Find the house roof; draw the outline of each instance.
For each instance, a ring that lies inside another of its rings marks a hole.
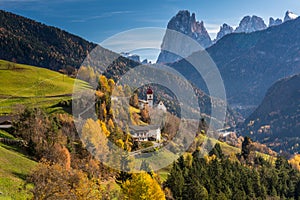
[[[136,126],[130,125],[129,128],[130,130],[138,132],[139,131],[146,131],[155,130],[161,127],[157,125],[138,126]]]
[[[145,104],[148,104],[148,101],[140,99],[138,101]]]
[[[13,118],[11,117],[13,116],[0,116],[0,124],[7,122],[10,122],[11,123]]]

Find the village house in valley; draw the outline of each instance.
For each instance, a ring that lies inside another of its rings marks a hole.
[[[147,126],[129,126],[129,130],[131,135],[135,141],[154,141],[159,142],[161,139],[161,131],[159,126],[155,125],[149,125]]]
[[[159,142],[161,139],[161,126],[157,124],[156,125],[136,126],[129,126],[129,131],[131,135],[135,141],[154,141]],[[139,99],[139,107],[141,110],[147,108],[151,110],[149,111],[154,111],[156,110],[164,113],[168,110],[161,100],[157,105],[154,105],[153,99],[154,95],[153,90],[149,87],[147,90],[146,95],[147,99],[145,100]]]

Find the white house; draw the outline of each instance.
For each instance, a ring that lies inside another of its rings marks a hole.
[[[156,125],[140,126],[131,126],[133,125],[129,126],[129,131],[131,135],[135,141],[155,141],[159,142],[161,139],[161,132],[160,127]]]
[[[167,109],[163,102],[161,101],[160,101],[157,106],[157,109],[160,110],[164,111],[165,113],[167,110]]]

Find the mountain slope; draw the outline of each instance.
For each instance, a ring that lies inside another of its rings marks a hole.
[[[299,148],[300,138],[299,140],[300,127],[300,74],[283,79],[275,83],[268,91],[264,99],[257,109],[247,118],[244,124],[244,129],[246,134],[250,134],[261,142],[264,142],[278,151],[287,151],[291,153],[300,152],[300,146]]]
[[[242,108],[246,116],[261,102],[268,88],[276,81],[284,77],[295,74],[300,73],[300,34],[300,18],[286,22],[281,25],[271,27],[265,30],[247,34],[243,33],[226,35],[214,45],[207,50],[219,69],[225,85],[228,101],[234,108]],[[207,92],[204,82],[196,76],[192,66],[184,60],[182,60],[171,65],[174,68],[178,70],[205,92]]]
[[[81,38],[54,27],[44,25],[44,24],[7,12],[0,10],[0,59],[3,59],[36,66],[48,68],[54,70],[58,70],[64,68],[68,68],[69,71],[73,71],[73,68],[78,68],[87,55],[96,45]]]

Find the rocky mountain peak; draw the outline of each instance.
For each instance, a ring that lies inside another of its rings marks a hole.
[[[204,21],[197,21],[196,18],[195,13],[190,14],[190,12],[186,10],[181,10],[170,20],[167,26],[168,29],[177,31],[186,35],[197,41],[203,48],[206,48],[212,45],[212,42],[210,37],[204,25]],[[170,54],[170,53],[162,51],[159,56],[157,61],[158,63],[162,63],[173,62],[180,59],[178,56]],[[168,49],[169,45],[175,45],[172,41],[172,36],[167,33],[166,33],[163,40],[162,47],[165,47],[165,49]],[[185,51],[186,45],[184,44],[179,44],[177,43],[181,41],[176,41],[178,47],[183,48],[182,51]]]
[[[205,48],[211,45],[211,40],[209,35],[204,25],[204,21],[197,21],[196,18],[195,13],[190,14],[190,12],[186,10],[182,10],[177,13],[177,15],[172,18],[169,22],[167,28],[173,30],[183,33],[191,37],[196,40]]]
[[[297,15],[292,12],[288,10],[285,15],[284,20],[284,22],[295,19],[299,16]]]
[[[254,15],[252,17],[250,16],[245,16],[241,21],[238,27],[236,28],[235,32],[238,33],[243,33],[241,32],[249,33],[251,32],[263,30],[267,28],[267,27],[262,18],[258,17]]]
[[[269,27],[274,26],[276,26],[282,24],[283,21],[282,20],[278,18],[275,20],[274,18],[270,17],[269,20]]]
[[[220,31],[218,32],[216,40],[218,40],[225,36],[225,35],[233,33],[234,30],[233,29],[231,26],[225,23],[220,27]]]
[[[140,57],[139,55],[133,54],[126,52],[121,52],[120,55],[133,61],[137,62],[141,62]]]

